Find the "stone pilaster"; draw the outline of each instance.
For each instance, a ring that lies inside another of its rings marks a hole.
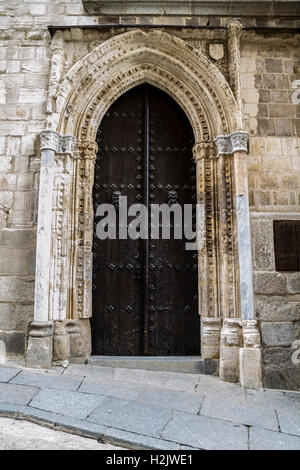
[[[98,147],[96,142],[86,141],[82,141],[79,145],[80,157],[77,162],[77,175],[75,193],[76,215],[74,235],[75,243],[74,249],[73,286],[74,295],[72,304],[73,306],[72,318],[90,318],[92,314],[92,251],[93,229],[93,210],[92,191],[94,179],[94,168]]]
[[[231,318],[224,319],[221,333],[220,364],[220,376],[223,380],[236,381],[240,378],[242,385],[257,388],[261,385],[261,356],[259,334],[254,317],[253,288],[253,276],[249,209],[248,192],[247,159],[246,161],[248,134],[242,131],[238,131],[225,136],[220,136],[215,139],[219,155],[229,160],[231,167],[231,176],[232,213],[234,217],[235,229],[231,232],[236,234],[236,246],[232,253],[236,266],[236,277],[235,281],[236,287],[235,298],[237,302],[235,314],[223,315]],[[233,304],[229,298],[229,307]],[[240,329],[243,324],[243,331]]]

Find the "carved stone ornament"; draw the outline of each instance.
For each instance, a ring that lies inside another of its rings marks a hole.
[[[211,43],[213,44],[209,44],[209,53],[210,57],[217,61],[223,58],[224,56],[224,44],[222,43]]]
[[[51,130],[45,130],[40,133],[40,150],[52,150],[58,154],[72,154],[74,147],[74,137],[70,135],[61,135],[55,131]]]
[[[217,147],[218,155],[222,155],[231,154],[238,151],[248,152],[248,133],[245,131],[237,131],[227,135],[222,135],[215,138],[214,141]]]

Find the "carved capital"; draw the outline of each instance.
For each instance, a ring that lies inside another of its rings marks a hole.
[[[195,161],[205,158],[213,158],[214,156],[214,151],[213,142],[205,141],[204,141],[196,143],[193,147],[193,156]]]
[[[70,135],[61,136],[60,134],[55,131],[51,130],[45,130],[40,133],[40,150],[52,150],[58,154],[72,154],[74,146],[74,137]]]
[[[230,134],[230,138],[232,149],[232,153],[236,152],[237,151],[243,151],[247,153],[248,151],[248,133],[245,131],[238,131]]]
[[[245,131],[237,131],[227,135],[222,135],[218,136],[214,139],[214,143],[216,144],[218,155],[224,155],[233,154],[234,152],[241,151],[248,152],[248,133]]]
[[[87,159],[95,161],[96,159],[98,148],[98,146],[96,142],[92,141],[84,140],[86,141],[82,141],[79,145],[79,147],[83,159]]]
[[[56,152],[58,148],[59,144],[59,141],[60,137],[58,133],[54,131],[50,130],[45,130],[47,131],[42,131],[40,134],[40,150],[52,150]]]
[[[239,40],[243,30],[243,25],[239,19],[237,18],[233,18],[229,21],[228,21],[226,25],[231,35],[236,37]]]

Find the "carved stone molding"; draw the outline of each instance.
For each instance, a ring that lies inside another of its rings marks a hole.
[[[222,135],[215,137],[214,141],[217,147],[218,155],[225,155],[232,154],[238,151],[248,152],[248,133],[245,131],[235,131],[228,135]]]
[[[61,83],[57,92],[55,112],[59,132],[73,135],[82,140],[95,140],[98,126],[106,111],[117,98],[131,88],[146,81],[162,89],[172,96],[186,112],[194,131],[196,141],[209,140],[219,134],[240,128],[237,105],[231,90],[222,73],[202,52],[192,47],[179,38],[158,30],[143,31],[136,29],[113,37],[96,46],[93,50],[74,65]]]

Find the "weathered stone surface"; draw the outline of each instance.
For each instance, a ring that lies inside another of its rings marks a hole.
[[[148,436],[144,436],[113,428],[109,428],[105,433],[104,438],[105,442],[113,442],[113,443],[121,446],[125,444],[127,448],[137,450],[153,449],[170,450],[180,450],[180,445],[176,443],[154,438]]]
[[[66,376],[58,374],[50,374],[43,372],[39,372],[24,370],[10,381],[13,383],[23,385],[27,385],[35,387],[54,388],[52,389],[65,390],[76,391],[82,382],[81,378]]]
[[[180,443],[194,446],[201,449],[212,450],[218,449],[219,450],[246,450],[248,437],[247,428],[244,426],[234,424],[224,421],[203,416],[197,416],[187,413],[175,412],[171,420],[167,425],[162,435],[163,439],[174,440]]]
[[[252,221],[251,227],[252,225],[253,248],[254,266],[254,270],[259,271],[261,270],[266,271],[274,271],[275,266],[274,257],[274,251],[273,247],[272,238],[273,225],[271,220],[263,219],[259,220]],[[274,178],[272,174],[272,182],[274,182]]]
[[[254,276],[254,288],[256,294],[268,294],[283,295],[287,293],[287,282],[285,274],[278,273],[260,272],[256,272]]]
[[[299,366],[294,366],[289,368],[283,369],[276,369],[269,367],[264,367],[263,376],[264,386],[267,388],[283,390],[299,390],[300,386],[300,373]]]
[[[22,386],[14,384],[0,383],[0,402],[16,404],[25,405],[29,403],[34,396],[38,392],[38,388],[31,387],[27,386]]]
[[[161,434],[171,415],[171,410],[160,408],[139,403],[122,400],[114,398],[107,398],[88,418],[89,421],[141,434],[158,438]]]
[[[249,388],[258,389],[262,387],[262,371],[261,350],[260,348],[248,347],[250,348],[245,347],[240,349],[240,354],[239,358],[240,362],[240,380],[241,386],[245,388]]]
[[[5,345],[6,354],[17,355],[19,354],[24,355],[25,353],[25,333],[23,332],[9,331],[1,332],[0,330],[0,342],[3,342]]]
[[[9,367],[1,367],[0,370],[0,382],[8,382],[20,372],[20,369],[17,369]]]
[[[85,378],[80,387],[78,391],[82,392],[103,395],[121,398],[135,401],[144,390],[145,386],[141,385],[124,383],[124,382],[117,381],[105,379],[106,380],[99,380],[92,378]]]
[[[201,408],[200,415],[221,419],[235,423],[243,424],[249,426],[256,426],[271,430],[278,431],[278,427],[277,418],[274,410],[263,408],[259,406],[249,405],[234,403],[230,403],[221,399],[206,397]]]
[[[287,297],[273,296],[269,297],[265,295],[266,296],[256,296],[256,312],[257,318],[264,322],[281,321],[293,321],[298,319],[300,314],[300,302],[289,302]]]
[[[138,399],[139,401],[144,403],[153,404],[156,406],[166,408],[170,408],[188,412],[196,414],[199,412],[201,404],[203,399],[200,395],[178,391],[160,388],[154,388],[148,386],[145,391],[142,392]]]
[[[277,346],[288,346],[292,344],[294,337],[294,326],[292,322],[275,322],[269,323],[261,322],[261,333],[263,344],[268,347]]]
[[[250,450],[300,450],[300,438],[295,436],[290,435],[281,433],[277,433],[254,427],[250,428]]]
[[[31,407],[41,409],[47,411],[77,418],[84,418],[92,412],[105,398],[97,395],[86,394],[61,390],[47,389],[43,389],[36,395],[30,404]]]

